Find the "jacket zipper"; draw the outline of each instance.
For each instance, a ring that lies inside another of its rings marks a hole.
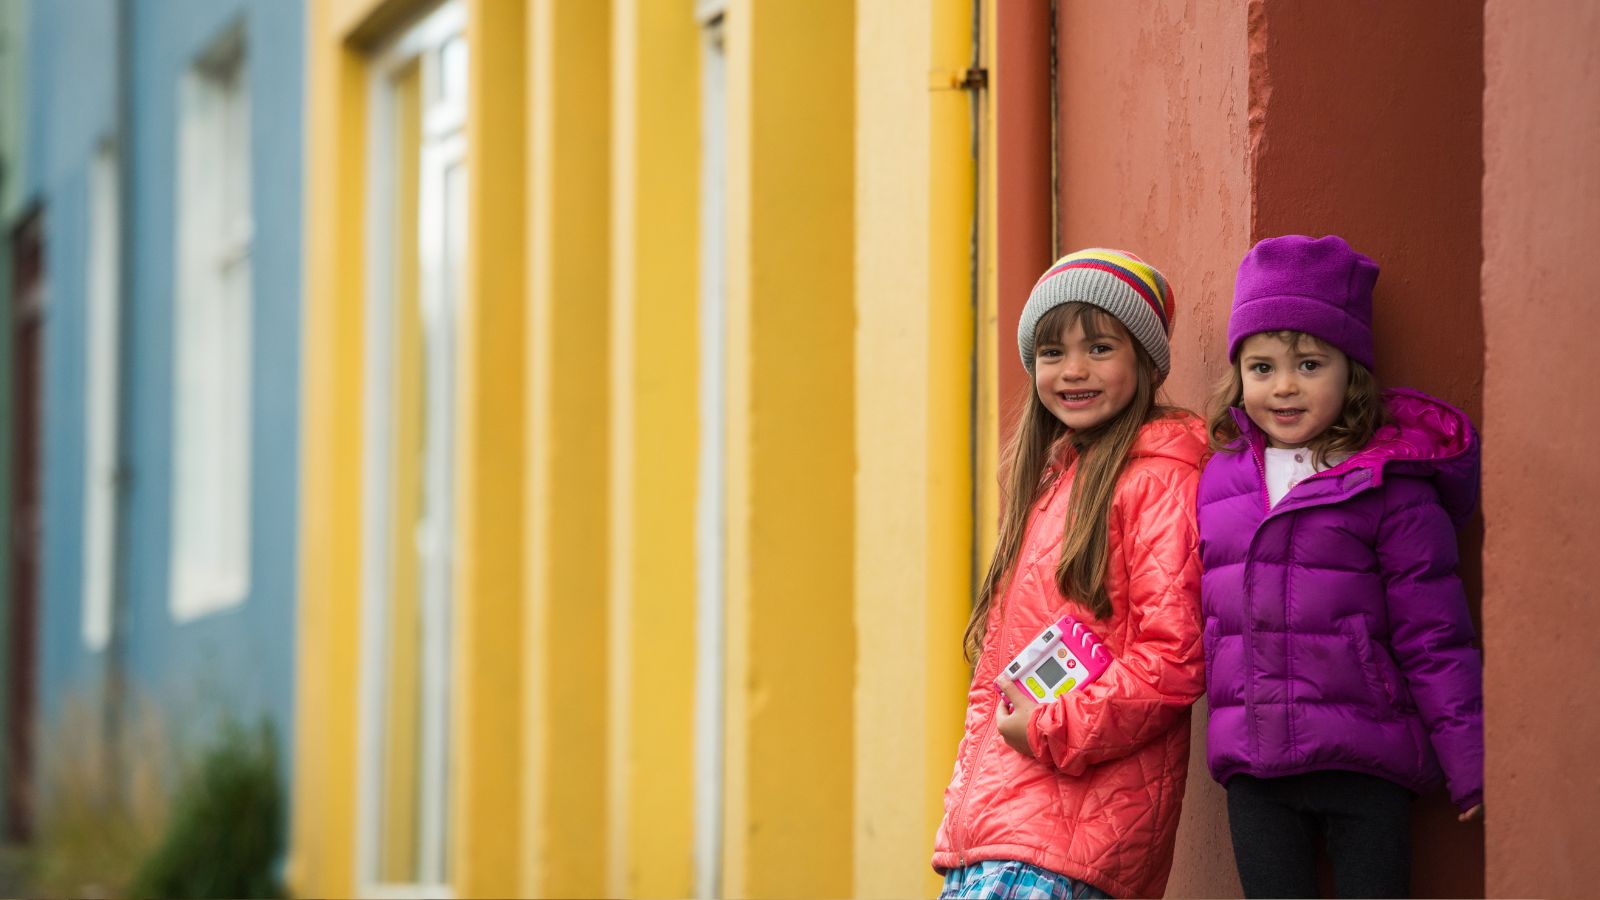
[[[967,803],[974,779],[974,773],[969,771],[967,784],[964,788],[958,812],[958,819],[961,831],[960,839],[957,845],[958,861],[958,866],[962,868],[966,866],[965,851],[970,839],[970,822],[967,811]],[[992,731],[986,731],[985,737],[981,740],[973,763],[982,759],[985,755]]]
[[[1269,488],[1267,484],[1267,475],[1263,458],[1264,450],[1259,450],[1252,440],[1250,447],[1250,451],[1258,471],[1260,478],[1261,496],[1264,502],[1264,508],[1267,515],[1272,513],[1272,505]]]
[[[991,725],[985,729],[983,734],[970,761],[967,779],[955,812],[954,820],[958,828],[958,833],[954,842],[958,858],[958,868],[966,868],[965,851],[970,838],[970,823],[967,811],[967,805],[979,764],[986,754],[987,748],[993,736],[998,730],[997,718],[999,705],[997,700],[995,713],[991,720]],[[1004,619],[996,625],[1004,626]],[[979,665],[984,661],[980,654]]]
[[[1263,457],[1265,452],[1257,448],[1255,441],[1250,441],[1250,451],[1259,473],[1261,493],[1264,504],[1265,514],[1252,533],[1246,549],[1244,580],[1244,626],[1247,632],[1245,644],[1246,658],[1245,663],[1247,671],[1254,671],[1256,638],[1253,579],[1255,567],[1249,563],[1254,557],[1254,543],[1259,538],[1263,524],[1273,511]],[[1254,698],[1253,681],[1248,678],[1244,696],[1246,707],[1247,739],[1250,759],[1259,758],[1259,737],[1254,710]]]

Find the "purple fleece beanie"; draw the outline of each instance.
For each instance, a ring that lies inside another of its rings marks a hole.
[[[1297,330],[1321,339],[1373,370],[1372,291],[1380,270],[1371,258],[1353,250],[1341,237],[1331,235],[1318,239],[1295,235],[1263,239],[1248,252],[1239,267],[1228,331],[1230,361],[1236,361],[1243,341],[1250,335],[1266,331]]]

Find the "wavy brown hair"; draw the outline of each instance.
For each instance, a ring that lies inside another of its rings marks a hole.
[[[1016,404],[1016,423],[1002,456],[1002,519],[997,543],[965,631],[964,644],[968,663],[975,663],[982,647],[991,606],[1016,567],[1032,505],[1050,485],[1049,462],[1061,453],[1077,460],[1055,581],[1063,597],[1075,599],[1097,619],[1105,619],[1113,609],[1104,582],[1109,555],[1108,520],[1116,483],[1143,425],[1170,412],[1155,401],[1160,376],[1147,351],[1115,317],[1095,306],[1070,302],[1047,311],[1036,326],[1035,335],[1060,335],[1079,322],[1088,338],[1118,336],[1128,343],[1136,354],[1136,388],[1128,407],[1104,424],[1082,432],[1073,432],[1042,404],[1031,379]]]
[[[1380,382],[1366,366],[1347,356],[1349,374],[1343,407],[1339,417],[1323,432],[1305,446],[1312,451],[1314,464],[1319,468],[1327,467],[1330,455],[1356,453],[1370,443],[1378,429],[1388,422],[1388,412],[1382,401]],[[1208,434],[1212,450],[1236,451],[1244,449],[1239,443],[1241,432],[1230,411],[1242,405],[1243,381],[1240,361],[1235,361],[1217,384],[1208,405]],[[1287,343],[1291,353],[1298,351],[1303,341],[1322,351],[1342,353],[1338,348],[1312,335],[1292,330],[1263,332]]]

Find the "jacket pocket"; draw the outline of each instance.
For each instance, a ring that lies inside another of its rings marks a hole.
[[[1207,616],[1203,618],[1202,636],[1202,657],[1203,687],[1209,699],[1213,692],[1213,677],[1217,669],[1214,656],[1217,630],[1217,620],[1213,617]]]
[[[1393,675],[1377,658],[1378,651],[1373,647],[1369,631],[1364,626],[1364,619],[1359,623],[1350,619],[1342,619],[1338,625],[1350,643],[1368,688],[1369,699],[1373,707],[1383,718],[1391,719],[1396,716],[1399,698]]]

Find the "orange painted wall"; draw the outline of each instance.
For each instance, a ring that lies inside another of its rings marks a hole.
[[[1483,315],[1487,356],[1484,388],[1485,474],[1484,620],[1487,657],[1487,891],[1490,896],[1580,897],[1593,894],[1600,877],[1593,816],[1600,803],[1600,772],[1594,761],[1600,742],[1600,710],[1590,689],[1595,682],[1593,638],[1600,630],[1592,561],[1600,556],[1595,510],[1600,504],[1600,471],[1590,462],[1600,434],[1593,395],[1593,356],[1600,326],[1593,288],[1600,280],[1600,255],[1592,248],[1600,223],[1600,59],[1593,42],[1600,29],[1600,6],[1550,0],[1489,0],[1485,8],[1486,92],[1484,96]]]

